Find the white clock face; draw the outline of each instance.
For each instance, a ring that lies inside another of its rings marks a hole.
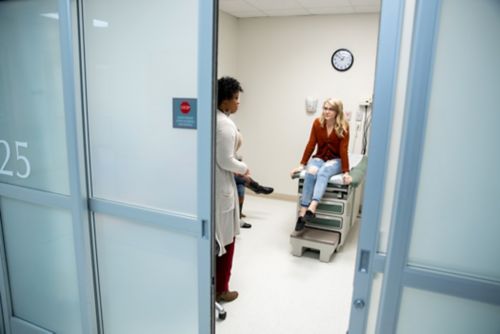
[[[353,63],[353,56],[351,52],[349,50],[345,49],[339,49],[334,52],[334,53],[332,57],[332,64],[334,68],[340,71],[345,71],[349,69],[352,65]]]

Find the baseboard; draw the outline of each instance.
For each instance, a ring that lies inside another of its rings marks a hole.
[[[267,198],[282,200],[294,202],[297,202],[298,200],[298,195],[293,195],[277,193],[273,193],[268,195],[258,195],[254,193],[249,191],[248,193],[247,191],[247,195],[252,196],[266,197]]]

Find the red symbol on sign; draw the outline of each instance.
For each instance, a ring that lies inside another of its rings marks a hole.
[[[184,101],[180,104],[180,109],[182,113],[186,114],[190,112],[191,108],[190,104],[188,103],[190,102]]]

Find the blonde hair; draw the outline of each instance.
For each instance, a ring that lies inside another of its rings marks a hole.
[[[329,106],[333,108],[336,113],[336,116],[334,122],[334,130],[339,138],[343,138],[348,129],[348,124],[345,118],[345,115],[343,111],[343,103],[339,100],[334,100],[330,98],[323,103],[323,107]],[[320,122],[322,127],[326,126],[325,125],[324,110],[320,117]]]

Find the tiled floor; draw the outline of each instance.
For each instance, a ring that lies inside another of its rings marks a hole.
[[[216,322],[216,334],[346,334],[348,325],[359,223],[353,227],[341,251],[335,254],[329,264],[318,261],[319,254],[307,251],[303,257],[294,257],[290,251],[289,236],[295,224],[296,203],[271,199],[261,196],[246,196],[243,212],[247,215],[246,221],[254,226],[250,229],[243,229],[236,241],[234,264],[230,285],[231,290],[236,290],[241,294],[235,302],[223,304],[228,314],[226,320]]]

